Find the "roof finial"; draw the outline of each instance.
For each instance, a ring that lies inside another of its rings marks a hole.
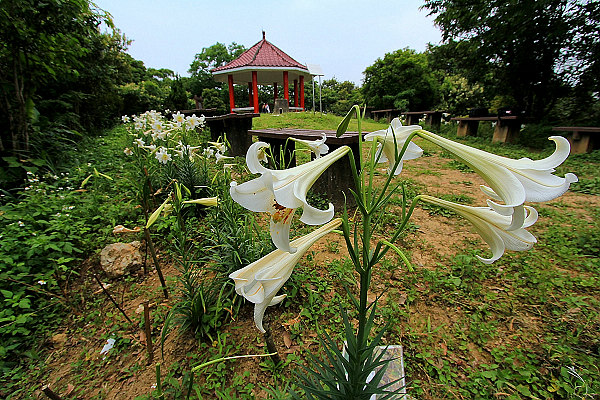
[[[262,32],[263,40],[265,40],[265,31],[263,30]]]

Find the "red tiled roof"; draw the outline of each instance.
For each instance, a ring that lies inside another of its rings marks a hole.
[[[298,62],[274,45],[265,39],[263,34],[263,39],[247,50],[236,59],[223,66],[218,67],[210,71],[213,73],[233,69],[247,67],[266,67],[289,68],[297,68],[308,71],[306,66]]]

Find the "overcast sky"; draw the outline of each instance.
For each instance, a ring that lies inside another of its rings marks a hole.
[[[427,43],[438,44],[441,37],[440,31],[434,26],[432,17],[426,17],[426,12],[418,10],[423,1],[409,0],[384,1],[326,0],[278,0],[248,1],[222,0],[208,1],[198,0],[95,0],[97,6],[111,13],[117,27],[132,41],[128,51],[135,59],[142,60],[146,67],[171,69],[183,76],[188,76],[187,71],[197,52],[218,42],[228,45],[234,41],[248,48],[262,39],[262,30],[266,31],[266,39],[303,64],[317,64],[321,66],[326,79],[334,77],[339,81],[351,81],[358,85],[362,84],[364,69],[389,52],[406,47],[420,51],[425,50]]]

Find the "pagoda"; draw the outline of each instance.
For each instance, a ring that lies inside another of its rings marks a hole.
[[[229,90],[230,112],[235,112],[234,84],[248,84],[250,105],[255,113],[259,113],[258,85],[274,85],[274,100],[278,100],[278,85],[282,85],[284,98],[289,105],[289,82],[292,81],[294,86],[293,95],[294,93],[293,107],[304,110],[304,78],[311,78],[308,68],[304,65],[298,62],[267,40],[263,31],[263,39],[244,52],[236,59],[211,71],[214,79],[219,82],[227,82]]]

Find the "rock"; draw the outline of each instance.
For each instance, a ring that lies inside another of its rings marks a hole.
[[[130,243],[116,243],[108,245],[100,252],[100,262],[102,270],[111,278],[119,278],[130,272],[137,270],[143,266],[143,261],[140,249],[141,245],[139,241],[135,241]]]
[[[59,348],[63,347],[66,343],[68,339],[68,338],[67,334],[61,333],[62,334],[57,334],[52,336],[51,340],[51,345],[55,348]]]

